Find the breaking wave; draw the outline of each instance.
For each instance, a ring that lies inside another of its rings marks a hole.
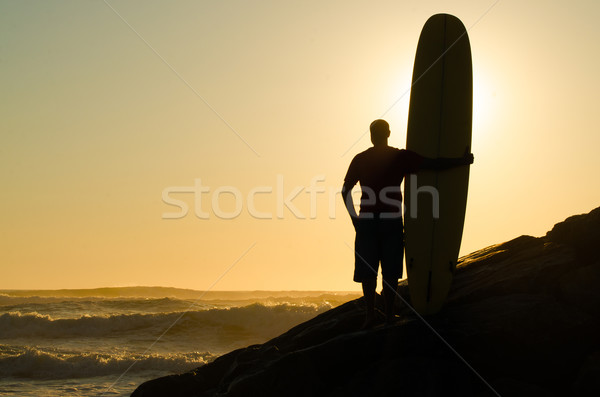
[[[185,353],[165,355],[155,354],[141,354],[135,355],[123,353],[114,354],[67,351],[56,349],[44,349],[22,346],[10,346],[0,345],[0,378],[5,377],[39,379],[52,379],[83,378],[119,374],[126,372],[158,371],[170,373],[187,371],[204,364],[215,358],[211,353]]]
[[[110,315],[84,315],[77,318],[54,318],[49,314],[11,312],[0,315],[0,338],[29,338],[33,337],[52,338],[93,337],[116,336],[133,332],[140,333],[155,333],[170,327],[169,334],[202,333],[203,330],[215,332],[215,328],[225,329],[231,332],[248,333],[267,336],[275,336],[295,325],[331,308],[330,304],[310,305],[294,305],[288,304],[268,305],[257,303],[246,306],[215,309],[160,313],[145,313]]]

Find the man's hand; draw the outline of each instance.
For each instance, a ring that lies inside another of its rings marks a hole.
[[[473,153],[470,152],[470,148],[468,145],[465,150],[465,152],[463,156],[464,165],[469,165],[474,163],[474,157]]]
[[[353,217],[351,216],[352,223],[354,227],[355,231],[357,231],[358,227],[358,221],[359,223],[358,217]]]
[[[437,158],[433,159],[429,158],[424,158],[421,164],[420,169],[433,170],[440,171],[450,169],[455,167],[473,164],[474,160],[474,155],[470,152],[470,148],[471,147],[467,146],[464,153],[462,157],[450,158]]]
[[[351,218],[353,225],[356,231],[358,220],[358,216],[355,210],[352,198],[352,190],[353,186],[349,184],[348,185],[344,184],[341,191],[344,204]]]

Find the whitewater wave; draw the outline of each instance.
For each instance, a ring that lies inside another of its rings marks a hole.
[[[359,296],[350,294],[342,295],[333,293],[310,296],[278,296],[277,292],[272,294],[275,296],[268,296],[257,299],[245,299],[245,295],[233,300],[221,299],[183,299],[171,297],[135,297],[131,298],[119,297],[65,297],[43,296],[12,296],[0,294],[0,312],[12,312],[50,314],[54,319],[61,318],[77,318],[84,314],[96,315],[107,314],[164,313],[179,311],[248,306],[253,303],[261,303],[267,306],[286,304],[301,306],[328,304],[335,307]]]
[[[216,356],[210,353],[197,353],[163,354],[97,353],[68,351],[56,349],[42,349],[33,347],[0,345],[0,378],[6,377],[38,379],[55,379],[82,378],[121,374],[127,370],[132,373],[147,371],[159,371],[167,373],[178,373],[190,370],[213,360]]]
[[[262,335],[267,337],[276,335],[331,308],[331,304],[309,305],[295,305],[289,304],[269,305],[257,303],[247,306],[215,309],[162,313],[145,313],[110,315],[86,315],[75,318],[54,318],[48,314],[11,312],[0,315],[0,338],[28,338],[32,337],[55,338],[94,337],[117,336],[134,332],[138,334],[155,334],[170,327],[169,334],[179,335],[188,333],[201,334],[204,330],[212,332],[221,328],[231,333]]]

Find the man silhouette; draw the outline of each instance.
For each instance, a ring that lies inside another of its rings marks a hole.
[[[473,155],[466,151],[464,157],[451,159],[447,158],[430,159],[408,150],[388,146],[390,131],[389,124],[384,120],[378,119],[371,123],[370,128],[372,147],[356,155],[353,159],[344,180],[342,195],[356,232],[354,281],[361,283],[366,307],[366,317],[362,328],[368,328],[375,324],[375,299],[378,267],[381,261],[386,320],[389,325],[394,321],[393,307],[397,286],[403,270],[403,231],[401,182],[405,176],[416,172],[421,169],[441,170],[473,163]],[[360,215],[356,214],[351,194],[352,188],[359,181],[362,192],[360,206]]]

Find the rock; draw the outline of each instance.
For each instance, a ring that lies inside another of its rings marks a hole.
[[[600,389],[600,351],[596,351],[587,358],[581,369],[573,387],[572,396],[597,396]]]
[[[600,223],[600,207],[587,214],[571,216],[564,221],[554,226],[553,229],[546,234],[546,240],[573,247],[577,253],[577,259],[585,263],[592,262],[600,260],[600,250],[596,249],[600,246],[600,233],[598,233],[598,226]]]
[[[600,395],[600,295],[597,291],[600,283],[600,208],[586,215],[573,216],[558,224],[542,238],[522,236],[503,244],[488,247],[461,258],[447,302],[440,313],[422,320],[404,302],[409,300],[406,281],[399,283],[397,306],[400,321],[392,326],[381,326],[365,331],[358,330],[364,316],[362,299],[349,302],[320,315],[263,344],[234,351],[188,373],[160,378],[143,383],[132,393],[134,397],[159,396],[408,396],[529,396]]]

